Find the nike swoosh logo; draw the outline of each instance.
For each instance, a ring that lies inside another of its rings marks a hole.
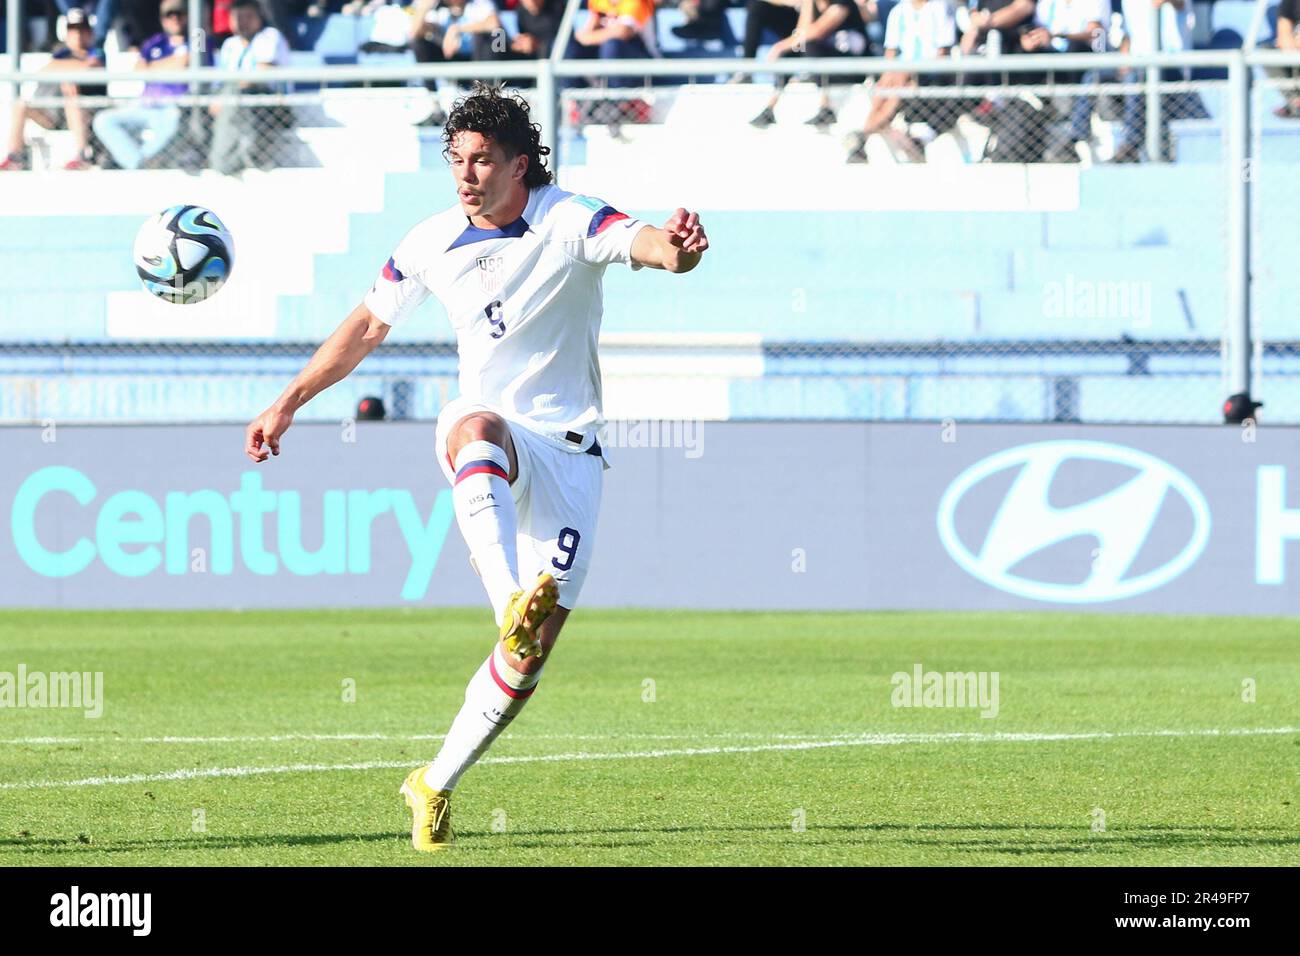
[[[472,517],[487,510],[500,507],[494,504],[492,505],[488,505],[475,511],[469,513],[469,517]]]

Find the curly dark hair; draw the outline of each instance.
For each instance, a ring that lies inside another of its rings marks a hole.
[[[552,151],[540,142],[541,126],[531,121],[529,104],[517,93],[507,93],[503,88],[481,82],[476,82],[468,95],[456,101],[443,129],[444,158],[448,160],[452,143],[457,135],[464,132],[476,132],[497,142],[510,158],[525,154],[529,161],[522,181],[529,189],[553,182],[552,172],[545,167],[545,158]]]

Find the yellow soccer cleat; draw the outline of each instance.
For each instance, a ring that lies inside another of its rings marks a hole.
[[[542,624],[556,609],[558,602],[558,584],[550,573],[542,573],[531,590],[521,590],[514,593],[508,603],[500,635],[507,651],[522,658],[535,655],[540,659],[543,655],[538,633]]]
[[[450,802],[451,790],[434,790],[425,783],[424,776],[427,767],[420,767],[409,774],[399,791],[413,813],[412,844],[417,851],[434,852],[451,847],[455,841],[451,827]]]

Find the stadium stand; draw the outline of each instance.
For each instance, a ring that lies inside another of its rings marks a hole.
[[[350,64],[359,62],[361,46],[371,38],[375,17],[370,15],[356,16],[333,12],[324,16],[292,18],[288,38],[295,51],[316,54],[324,64]],[[662,55],[669,57],[679,56],[728,58],[739,56],[745,25],[746,10],[743,3],[734,3],[726,9],[725,28],[722,40],[685,41],[671,32],[686,21],[676,4],[661,3],[656,12],[656,33]],[[1220,49],[1240,46],[1253,21],[1255,0],[1199,0],[1194,3],[1195,19],[1194,37],[1196,49]],[[46,22],[43,15],[29,17],[28,24],[29,47],[42,48],[46,45]],[[896,0],[879,0],[879,19],[869,25],[869,33],[878,44],[883,35],[882,25]],[[1277,5],[1273,3],[1257,37],[1261,42],[1273,38],[1276,27]],[[518,30],[515,11],[498,2],[499,16],[506,31],[511,34]],[[760,53],[777,38],[768,32],[760,46]],[[108,50],[115,50],[121,43],[111,41]]]
[[[1078,210],[986,213],[976,218],[958,211],[829,212],[705,210],[717,245],[711,267],[718,280],[688,285],[608,274],[611,306],[603,329],[612,338],[709,334],[734,343],[748,337],[764,349],[761,376],[784,379],[778,386],[746,374],[727,378],[726,415],[940,417],[945,384],[927,381],[946,348],[969,365],[984,363],[970,416],[1040,418],[1052,377],[1025,344],[1080,340],[1084,375],[1082,399],[1098,418],[1117,417],[1135,398],[1129,358],[1120,352],[1090,354],[1131,339],[1209,345],[1201,386],[1210,394],[1217,386],[1217,340],[1225,317],[1220,244],[1205,239],[1218,232],[1223,210],[1213,203],[1187,204],[1187,194],[1213,195],[1215,168],[1191,165],[1166,170],[1156,191],[1142,168],[1098,167],[1078,172]],[[271,314],[245,314],[242,327],[211,329],[159,303],[156,322],[141,321],[136,283],[120,243],[139,221],[139,215],[0,216],[6,267],[0,275],[0,299],[6,303],[6,337],[30,342],[137,343],[201,336],[228,344],[202,388],[187,375],[97,374],[97,410],[142,419],[159,406],[185,418],[227,417],[230,405],[212,393],[234,395],[267,366],[264,358],[238,351],[247,342],[315,342],[325,336],[372,282],[378,263],[423,210],[442,205],[451,187],[445,172],[428,170],[384,174],[381,204],[303,230],[322,249],[298,262],[241,249],[236,275],[252,286],[281,285]],[[11,356],[0,379],[0,418],[67,417],[76,409],[31,402],[31,381],[18,374]],[[450,332],[434,304],[421,319],[394,332],[392,342],[450,343]],[[1147,371],[1138,389],[1176,417],[1183,405],[1157,397],[1183,386]],[[274,216],[288,174],[271,173],[263,183],[265,216]],[[76,270],[65,276],[45,269],[52,248],[75,249]],[[224,211],[238,236],[255,235],[247,210]],[[1084,309],[1076,296],[1089,282],[1110,299]],[[899,349],[883,359],[854,351],[870,343]],[[1300,290],[1280,284],[1272,290],[1278,308]],[[60,314],[54,323],[42,307],[57,290]],[[130,203],[147,211],[156,182]],[[149,350],[144,347],[122,367],[138,371]],[[1262,244],[1281,253],[1287,238],[1279,233]],[[241,288],[232,282],[226,307],[241,302]],[[354,206],[363,206],[371,184],[353,192]],[[820,345],[813,363],[799,349]],[[165,355],[151,362],[158,371],[168,366]],[[413,415],[428,413],[417,395]],[[878,394],[885,380],[896,397]],[[791,290],[792,274],[806,287]],[[1010,374],[989,376],[999,364]],[[1061,297],[1054,316],[1049,299]]]
[[[708,281],[672,283],[610,271],[606,336],[611,413],[662,415],[670,401],[705,417],[1085,419],[1212,420],[1221,397],[1219,344],[1228,312],[1224,282],[1224,107],[1217,86],[1197,88],[1204,114],[1171,122],[1176,161],[1168,165],[1005,166],[961,163],[939,138],[928,150],[934,166],[846,168],[836,140],[790,122],[758,133],[744,125],[762,85],[724,90],[735,116],[723,131],[752,161],[709,180],[676,167],[680,141],[719,131],[717,98],[701,85],[656,94],[655,123],[613,135],[602,128],[564,130],[564,187],[605,197],[656,220],[683,195],[702,209],[715,240]],[[452,196],[437,129],[415,127],[424,112],[408,91],[325,87],[318,108],[300,113],[305,167],[250,174],[237,184],[212,174],[91,172],[59,181],[59,215],[50,215],[49,193],[30,189],[30,173],[0,179],[0,299],[5,347],[0,353],[0,420],[179,417],[187,420],[238,419],[354,306],[405,229]],[[122,241],[167,195],[218,208],[237,238],[235,279],[216,301],[185,310],[142,299]],[[430,418],[455,386],[450,332],[436,304],[398,331],[367,373],[312,408],[318,417],[346,417],[362,394],[382,395],[393,417]],[[1271,341],[1299,343],[1292,217],[1262,202],[1254,251],[1257,312],[1268,315]],[[357,63],[370,19],[335,14],[295,24],[296,64]],[[1297,182],[1300,125],[1262,110],[1256,133],[1274,183]],[[1249,29],[1251,3],[1221,0],[1205,8],[1198,35],[1209,39]],[[670,32],[681,14],[665,7],[657,19],[665,55],[702,55]],[[816,91],[797,81],[780,108],[797,121]],[[866,100],[860,89],[843,93],[840,132],[856,123]],[[633,184],[611,177],[629,155],[659,174]],[[801,159],[819,168],[815,203],[792,170]],[[1270,414],[1300,416],[1300,398],[1270,397]],[[702,358],[682,389],[683,343]],[[737,43],[706,40],[708,55],[735,56]],[[726,12],[734,41],[743,35],[743,7]],[[295,222],[295,243],[276,241],[284,221]],[[54,166],[65,132],[45,137]],[[50,271],[52,250],[76,267]],[[124,51],[110,53],[110,67],[130,64]],[[371,147],[364,161],[355,156],[359,136]],[[129,83],[109,92],[130,97]]]

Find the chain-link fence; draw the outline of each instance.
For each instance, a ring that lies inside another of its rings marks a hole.
[[[1100,54],[941,64],[898,78],[897,64],[882,60],[751,63],[745,74],[718,63],[518,66],[537,75],[525,91],[545,129],[563,188],[598,196],[649,218],[686,204],[701,211],[715,243],[707,268],[686,279],[607,272],[606,398],[612,414],[747,418],[1189,422],[1217,421],[1240,357],[1232,335],[1232,188],[1234,109],[1229,82],[1212,73],[1237,53],[1132,59]],[[48,199],[28,198],[30,242],[13,231],[18,219],[0,209],[0,419],[240,419],[267,402],[362,294],[404,231],[454,199],[442,157],[441,118],[477,68],[284,70],[259,90],[185,76],[187,93],[144,103],[129,77],[83,78],[76,102],[26,76],[22,104],[47,122],[28,123],[31,168],[56,171],[67,164],[157,170],[160,207],[178,169],[195,174],[182,199],[338,207],[333,223],[310,236],[301,280],[284,279],[268,266],[306,231],[278,213],[247,215],[237,273],[258,281],[148,322],[129,267],[130,214],[71,210],[53,198],[75,180],[72,173],[23,181]],[[1275,422],[1300,417],[1282,397],[1294,376],[1284,321],[1267,283],[1285,275],[1288,163],[1259,123],[1269,86],[1255,83],[1252,144],[1256,338],[1255,390]],[[454,391],[454,346],[439,315],[405,338],[395,335],[351,381],[311,405],[312,416],[346,418],[361,395],[379,394],[394,417],[431,418]],[[38,265],[56,253],[87,269],[41,284]],[[101,190],[150,194],[152,178],[102,179]],[[31,319],[34,303],[57,303],[55,318]],[[59,219],[76,211],[75,221],[62,250]]]
[[[1222,353],[1226,310],[1226,131],[1222,121],[1224,80],[1188,80],[1188,71],[1168,67],[1148,92],[1146,69],[1007,70],[1003,64],[971,57],[957,73],[873,74],[866,79],[812,74],[769,86],[735,81],[670,87],[628,77],[621,86],[567,88],[561,95],[561,154],[572,181],[600,188],[610,168],[640,168],[685,190],[704,177],[721,207],[714,220],[729,228],[713,266],[731,269],[717,294],[685,286],[664,288],[658,305],[669,316],[736,311],[764,341],[764,379],[732,387],[734,414],[820,418],[1203,422],[1218,420],[1225,386]],[[696,164],[687,178],[666,175],[681,143],[708,154],[720,177]],[[784,195],[803,193],[809,214],[793,236],[774,210],[791,208]],[[1159,115],[1147,129],[1152,100]]]

